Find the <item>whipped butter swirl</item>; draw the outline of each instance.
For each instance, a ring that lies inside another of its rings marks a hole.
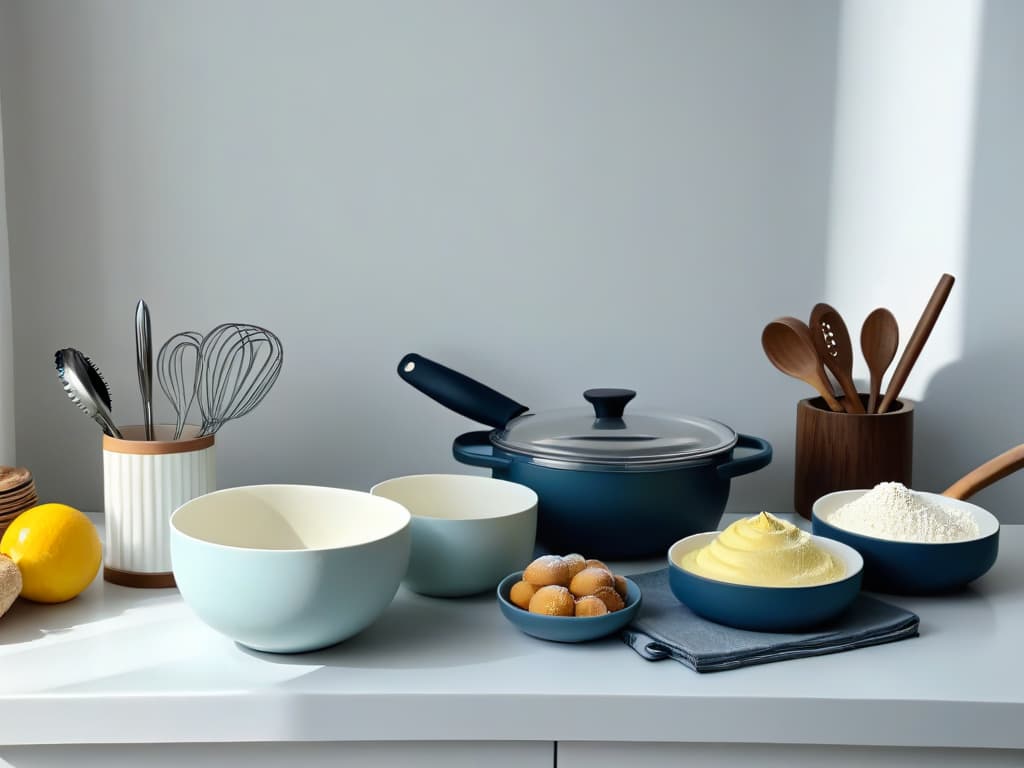
[[[845,573],[845,566],[827,551],[815,544],[808,533],[766,512],[762,512],[756,516],[739,520],[727,527],[709,545],[685,554],[677,564],[685,570],[706,578],[744,585],[772,587],[789,587],[817,585],[841,579]]]

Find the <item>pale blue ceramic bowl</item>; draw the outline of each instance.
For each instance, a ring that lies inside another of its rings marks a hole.
[[[170,549],[174,577],[184,601],[204,623],[241,644],[259,651],[294,653],[327,647],[359,633],[375,621],[393,599],[408,565],[410,545],[410,514],[401,504],[354,490],[294,485],[264,485],[226,489],[198,497],[179,507],[170,517]]]
[[[697,614],[717,623],[743,629],[770,632],[792,632],[812,628],[838,616],[849,607],[859,594],[864,561],[855,549],[839,542],[815,536],[813,541],[844,563],[845,573],[839,580],[816,586],[766,587],[737,584],[701,577],[679,566],[679,561],[689,552],[709,544],[718,536],[718,532],[708,532],[687,537],[675,543],[668,552],[670,588],[677,599]]]
[[[391,479],[375,485],[370,494],[394,500],[406,507],[412,515],[412,544],[409,567],[404,580],[405,585],[414,592],[435,597],[455,597],[476,594],[494,589],[506,574],[532,559],[536,537],[538,496],[533,490],[523,485],[483,476],[452,474],[424,474]]]
[[[642,597],[639,587],[631,580],[626,577],[627,593],[624,609],[600,616],[592,617],[549,616],[529,612],[510,602],[509,597],[512,586],[522,579],[523,570],[508,575],[497,587],[498,602],[501,612],[513,625],[526,634],[545,640],[567,643],[585,642],[607,636],[620,630],[630,623],[640,608]]]

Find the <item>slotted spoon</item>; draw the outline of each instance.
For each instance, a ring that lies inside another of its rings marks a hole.
[[[865,409],[861,401],[852,378],[853,362],[852,344],[845,322],[837,310],[824,302],[815,305],[811,312],[809,327],[816,349],[823,362],[839,384],[845,395],[840,404],[849,413],[865,413]]]

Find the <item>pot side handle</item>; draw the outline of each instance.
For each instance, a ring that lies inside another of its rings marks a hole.
[[[489,437],[490,431],[473,431],[458,436],[453,443],[452,451],[456,460],[467,465],[497,469],[506,469],[511,465],[512,460],[495,454]]]
[[[720,478],[727,479],[750,473],[765,467],[771,462],[773,451],[771,445],[765,440],[761,438],[743,434],[738,434],[736,448],[749,448],[756,451],[752,454],[732,459],[716,467]]]

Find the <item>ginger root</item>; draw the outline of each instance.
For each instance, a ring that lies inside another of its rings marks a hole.
[[[7,555],[0,555],[0,617],[13,605],[20,594],[22,587],[22,577],[18,567]]]

